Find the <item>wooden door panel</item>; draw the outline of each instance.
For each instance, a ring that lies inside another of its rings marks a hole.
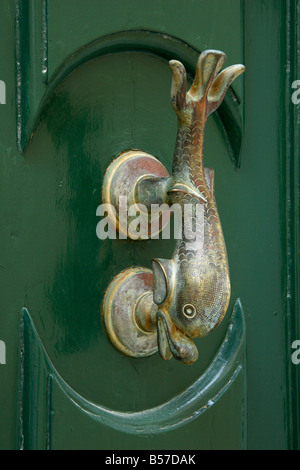
[[[56,371],[66,385],[88,401],[116,412],[142,413],[167,403],[189,390],[191,395],[199,393],[195,385],[210,365],[226,333],[229,317],[222,327],[202,342],[199,360],[195,366],[184,368],[174,361],[166,363],[158,356],[139,360],[123,357],[111,346],[104,333],[100,318],[101,303],[108,284],[117,273],[131,265],[150,267],[151,259],[156,256],[171,257],[175,242],[162,240],[137,243],[130,241],[100,241],[95,237],[96,210],[101,198],[102,178],[108,165],[123,149],[140,148],[158,157],[170,172],[176,132],[176,121],[170,105],[170,91],[171,75],[167,60],[177,57],[186,64],[192,78],[197,57],[195,46],[201,45],[201,39],[191,41],[192,46],[186,46],[188,40],[178,28],[174,39],[171,19],[165,24],[166,35],[155,33],[151,27],[160,12],[150,11],[147,23],[148,32],[134,31],[124,33],[117,20],[113,23],[111,6],[103,15],[104,2],[91,2],[93,7],[85,13],[89,29],[73,36],[83,3],[75,2],[76,15],[70,15],[69,9],[54,1],[37,4],[18,2],[17,29],[20,39],[17,51],[20,62],[18,90],[20,111],[18,137],[28,169],[24,192],[36,188],[25,204],[30,215],[27,222],[30,227],[38,221],[35,233],[28,231],[25,237],[28,248],[28,265],[31,272],[26,307],[41,339],[41,348],[51,360],[50,375]],[[220,127],[214,118],[207,125],[206,150],[211,159],[207,166],[220,167],[232,180],[239,156],[239,142],[233,139],[241,130],[241,113],[231,91],[219,117]],[[25,391],[21,402],[23,428],[29,433],[21,432],[25,446],[55,445],[67,432],[58,431],[61,411],[59,390],[53,386],[51,432],[47,433],[49,418],[39,416],[39,428],[47,431],[35,436],[30,435],[30,406]],[[230,419],[234,424],[231,446],[244,446],[244,420]],[[26,52],[37,46],[37,29],[41,30],[42,59],[40,63],[33,61],[29,69]],[[241,384],[233,387],[229,394],[235,396],[241,404],[245,393]],[[239,417],[243,411],[241,406],[228,407],[223,425],[230,415]],[[213,397],[226,395],[221,382],[206,401],[213,401]],[[242,49],[237,40],[228,55],[234,59]],[[214,6],[202,4],[202,14],[213,14]],[[230,201],[222,198],[220,210],[225,212]],[[217,196],[225,191],[220,177],[217,187]],[[99,40],[99,24],[93,19],[101,16],[103,26]],[[237,17],[234,34],[238,37],[241,25]],[[39,84],[32,95],[30,85],[37,79]],[[137,27],[139,15],[135,12],[131,24]],[[192,424],[187,434],[186,446],[194,429]],[[50,378],[45,379],[36,387],[45,387]],[[97,433],[100,442],[104,430],[101,426]],[[183,4],[178,2],[176,15],[180,14]],[[237,361],[245,369],[243,354]],[[231,127],[223,116],[232,116]],[[166,436],[166,445],[170,445],[173,439]],[[188,410],[181,419],[189,421]],[[196,412],[208,404],[196,406]],[[172,429],[170,417],[166,428]],[[32,261],[37,265],[32,274]],[[226,35],[221,27],[220,38]],[[243,96],[239,84],[237,93]],[[58,17],[67,22],[63,26]],[[200,8],[193,3],[191,9]],[[236,298],[232,298],[231,311]],[[38,279],[44,279],[42,287]],[[31,34],[26,35],[26,26]]]
[[[245,399],[246,385],[246,361],[245,352],[246,340],[244,316],[239,300],[235,306],[230,326],[224,339],[211,364],[197,380],[180,393],[157,406],[139,411],[134,407],[127,411],[120,410],[120,405],[127,392],[122,382],[118,386],[122,395],[115,409],[90,401],[67,383],[55,368],[44,348],[27,309],[23,310],[21,326],[20,357],[20,391],[18,405],[19,440],[18,445],[21,449],[117,449],[163,449],[176,450],[180,441],[180,449],[245,449],[247,436]],[[95,378],[99,389],[109,389],[109,374],[101,374],[100,380]],[[136,385],[132,380],[131,394],[135,399],[137,395]],[[151,390],[159,386],[152,381]]]
[[[155,240],[138,243],[127,240],[98,240],[95,233],[98,220],[95,216],[97,207],[101,200],[101,190],[103,175],[111,160],[125,148],[141,148],[155,155],[171,170],[172,157],[176,125],[169,101],[170,71],[166,60],[148,53],[126,51],[92,59],[69,74],[53,89],[40,113],[33,135],[24,155],[29,168],[24,193],[35,187],[33,195],[24,203],[30,213],[27,223],[29,227],[39,220],[36,230],[27,234],[26,244],[35,251],[28,250],[28,265],[32,270],[32,258],[38,265],[31,276],[26,306],[41,338],[41,345],[52,363],[48,372],[41,372],[44,381],[35,386],[45,388],[49,380],[44,375],[60,376],[66,390],[69,386],[79,397],[78,406],[83,409],[93,403],[99,406],[98,424],[104,420],[100,410],[107,408],[112,412],[145,413],[154,407],[163,406],[189,390],[188,398],[182,398],[181,409],[185,401],[197,400],[198,381],[210,365],[226,332],[230,315],[222,327],[200,343],[200,357],[194,367],[184,367],[175,361],[165,362],[158,356],[138,360],[124,357],[114,349],[106,337],[100,319],[101,305],[106,288],[113,277],[128,266],[137,265],[151,267],[151,259],[160,255],[171,257],[175,241]],[[234,177],[233,163],[228,156],[226,142],[215,120],[210,120],[207,129],[207,153],[216,157],[211,166],[221,166],[230,179]],[[48,447],[61,440],[60,433],[56,435],[61,411],[59,389],[54,385],[56,399],[51,400],[53,415]],[[222,380],[216,382],[206,401],[194,405],[196,414],[228,392]],[[244,420],[235,419],[231,446],[244,446]],[[25,415],[21,420],[28,431],[32,430],[30,404],[25,392],[20,408]],[[162,425],[171,430],[174,425],[170,405],[165,412],[164,424],[153,420],[151,433],[156,433]],[[25,447],[32,442],[46,442],[43,432],[35,438],[23,432]],[[135,434],[147,434],[147,420],[136,419]],[[245,393],[242,383],[231,391],[241,405]],[[226,409],[234,417],[244,412],[240,405]],[[122,431],[122,425],[110,418],[105,425]],[[239,374],[234,368],[226,376],[231,385]],[[49,429],[49,419],[45,413],[44,422],[39,429]],[[189,422],[189,406],[179,420]],[[237,360],[240,367],[245,369],[244,355],[239,355]],[[85,412],[85,418],[88,436],[90,423]],[[29,367],[27,382],[33,382]],[[235,348],[242,349],[243,338]],[[98,432],[100,442],[103,431],[102,426]],[[166,443],[172,444],[172,437],[167,437]],[[180,405],[173,404],[174,413]],[[89,440],[80,446],[91,445]],[[44,420],[39,412],[39,423]],[[223,191],[220,183],[217,193]],[[44,279],[42,289],[39,279]],[[230,203],[223,198],[223,205]],[[223,153],[223,162],[218,158]],[[193,432],[192,424],[188,435]],[[62,418],[62,423],[69,422]]]

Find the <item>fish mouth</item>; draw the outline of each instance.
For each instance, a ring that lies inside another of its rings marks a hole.
[[[198,351],[194,342],[189,338],[174,325],[169,316],[169,315],[159,310],[157,314],[158,348],[160,354],[163,359],[168,360],[173,357],[185,364],[192,364],[198,359]]]

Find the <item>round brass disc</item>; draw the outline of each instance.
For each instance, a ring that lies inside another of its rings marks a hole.
[[[157,352],[158,348],[157,341],[157,332],[146,332],[139,328],[136,322],[134,314],[136,304],[142,295],[146,293],[153,292],[153,280],[152,271],[148,269],[140,267],[135,267],[124,270],[114,278],[108,287],[103,302],[102,314],[106,330],[110,340],[115,347],[124,354],[136,358],[149,356]]]
[[[108,211],[108,215],[111,221],[116,227],[122,238],[132,238],[128,230],[129,225],[133,218],[127,215],[125,218],[120,215],[125,211],[120,210],[120,197],[126,197],[127,205],[127,210],[131,207],[139,205],[136,193],[136,184],[144,177],[155,177],[164,178],[170,175],[162,163],[155,157],[145,152],[138,150],[130,150],[120,154],[109,166],[104,177],[102,193],[102,202],[109,205],[112,209]],[[151,225],[149,221],[146,237],[149,238],[157,234],[151,233]],[[148,217],[148,212],[145,208],[145,213]],[[160,227],[159,233],[163,227]]]

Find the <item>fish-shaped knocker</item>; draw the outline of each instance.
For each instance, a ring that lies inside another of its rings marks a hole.
[[[204,130],[207,118],[220,105],[231,82],[245,70],[243,65],[234,65],[218,73],[224,64],[225,54],[218,51],[206,51],[199,56],[194,81],[189,91],[186,90],[186,70],[180,62],[174,60],[170,61],[173,77],[171,92],[172,105],[178,117],[178,130],[173,165],[173,184],[167,193],[172,204],[179,204],[182,208],[182,214],[185,204],[191,204],[194,226],[198,239],[194,244],[187,238],[184,229],[175,249],[173,257],[170,261],[158,259],[153,261],[154,289],[154,300],[158,307],[158,341],[160,353],[166,360],[171,354],[186,363],[194,362],[199,355],[192,338],[205,336],[221,322],[226,312],[230,297],[230,283],[226,248],[214,195],[214,170],[203,167],[203,150]],[[196,208],[200,203],[203,211],[201,222],[197,228]]]
[[[214,170],[203,166],[203,152],[204,130],[208,116],[219,107],[231,82],[244,71],[245,67],[239,64],[228,67],[220,71],[227,57],[222,51],[208,50],[199,55],[194,82],[188,92],[186,71],[182,63],[171,59],[170,64],[173,74],[171,90],[171,101],[178,118],[178,129],[173,163],[172,176],[161,175],[159,169],[153,170],[151,193],[157,195],[159,191],[153,191],[153,184],[164,190],[164,199],[169,205],[181,208],[182,220],[182,236],[177,242],[172,260],[156,259],[152,260],[152,273],[142,268],[131,268],[117,276],[108,289],[104,304],[104,316],[107,330],[116,347],[127,354],[136,357],[152,354],[158,347],[161,357],[168,360],[173,356],[184,363],[189,364],[195,362],[199,353],[192,338],[205,336],[218,326],[226,313],[230,298],[230,281],[226,248],[214,195]],[[124,340],[126,327],[124,325],[132,315],[139,331],[131,331],[131,339]],[[123,288],[127,295],[131,287],[135,300],[127,305],[131,313],[124,314],[125,307],[121,305],[124,300]],[[142,330],[146,333],[145,348],[141,345],[138,353],[132,351],[134,342],[139,343]],[[189,206],[190,226],[186,228],[185,213]],[[138,290],[133,284],[143,281],[145,285]],[[119,157],[125,161],[123,172],[124,179],[127,154]],[[140,153],[140,158],[137,154],[135,159],[147,158],[147,154]],[[190,233],[196,233],[195,240],[191,241]],[[145,178],[143,187],[144,191],[148,182]],[[149,178],[149,170],[144,170],[145,175]],[[145,160],[139,167],[145,166]],[[118,164],[118,172],[122,165]],[[141,174],[136,175],[141,180]]]

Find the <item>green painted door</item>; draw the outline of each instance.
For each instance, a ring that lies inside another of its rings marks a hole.
[[[300,338],[297,314],[299,277],[298,260],[299,157],[297,118],[298,107],[291,100],[293,81],[300,77],[297,45],[297,1],[179,0],[3,0],[0,4],[0,205],[1,209],[0,256],[0,449],[53,449],[282,449],[299,447],[299,368],[291,361],[292,343]],[[215,192],[228,252],[232,289],[230,305],[224,321],[212,334],[196,341],[200,359],[190,367],[173,360],[163,361],[158,354],[142,359],[130,359],[114,349],[104,332],[100,313],[105,290],[115,275],[129,266],[151,267],[152,257],[171,258],[175,240],[98,240],[96,232],[103,176],[112,159],[126,149],[140,149],[155,156],[171,171],[177,124],[170,102],[171,72],[167,61],[174,58],[183,62],[192,81],[198,54],[207,48],[225,51],[228,65],[244,62],[247,71],[232,86],[216,116],[209,117],[205,138],[205,166],[215,169]]]

